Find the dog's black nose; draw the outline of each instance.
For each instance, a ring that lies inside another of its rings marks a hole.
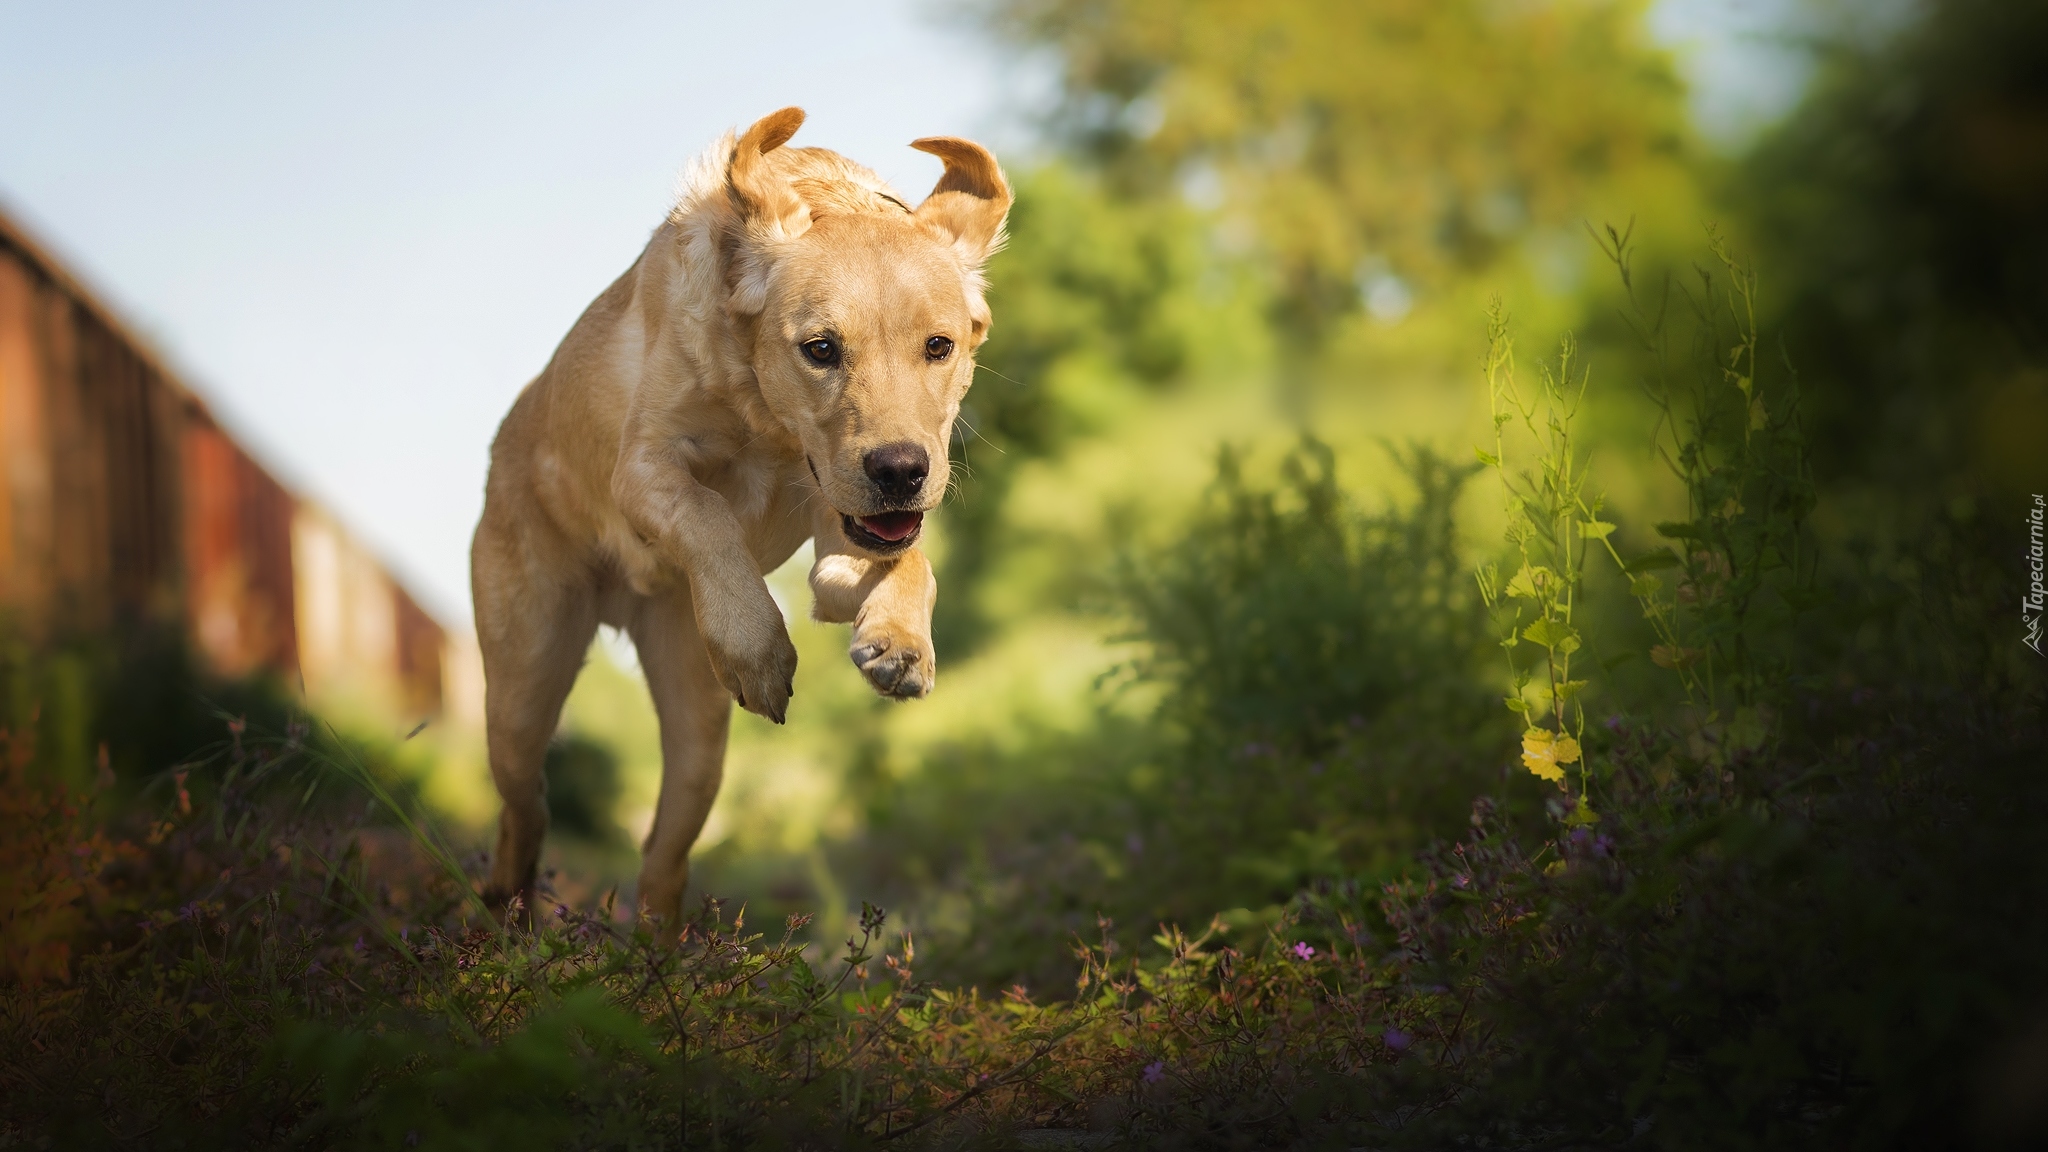
[[[884,498],[891,501],[905,501],[917,496],[928,474],[930,464],[929,455],[923,447],[906,442],[898,442],[872,450],[863,457],[864,471],[880,491]]]

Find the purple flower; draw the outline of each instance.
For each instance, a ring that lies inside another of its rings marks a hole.
[[[558,903],[554,911],[557,918],[566,921],[570,915],[570,909],[564,904]]]
[[[1296,942],[1291,949],[1298,959],[1305,961],[1310,960],[1316,953],[1316,949],[1304,942]]]
[[[1406,1051],[1412,1044],[1412,1039],[1409,1034],[1397,1028],[1390,1027],[1382,1035],[1383,1042],[1396,1053]]]
[[[1142,1074],[1143,1081],[1148,1084],[1159,1083],[1165,1079],[1165,1061],[1154,1061],[1145,1067]]]

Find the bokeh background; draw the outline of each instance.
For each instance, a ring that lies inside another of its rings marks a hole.
[[[984,5],[198,5],[7,5],[0,26],[0,196],[210,398],[220,418],[283,481],[334,510],[453,632],[467,627],[467,546],[494,424],[589,299],[634,258],[689,158],[724,129],[791,102],[810,111],[801,142],[839,148],[917,196],[938,174],[906,141],[936,132],[977,136],[999,149],[1019,190],[1010,246],[990,267],[997,324],[961,428],[962,478],[930,537],[941,577],[939,693],[911,707],[872,700],[845,662],[843,630],[806,621],[805,552],[772,577],[803,657],[788,729],[738,714],[724,792],[699,849],[698,887],[779,910],[822,907],[827,937],[867,898],[898,907],[963,978],[993,980],[1060,969],[1039,945],[1112,905],[1135,923],[1224,911],[1249,921],[1330,868],[1394,867],[1500,771],[1506,719],[1415,689],[1464,658],[1454,640],[1402,633],[1432,655],[1363,672],[1313,662],[1203,698],[1158,595],[1216,519],[1219,451],[1242,484],[1285,486],[1303,433],[1326,445],[1333,489],[1388,533],[1441,504],[1446,572],[1486,552],[1499,529],[1498,505],[1449,479],[1488,431],[1478,371],[1487,299],[1500,296],[1531,350],[1577,329],[1590,355],[1589,425],[1600,484],[1628,524],[1676,516],[1684,494],[1637,434],[1650,414],[1616,309],[1619,287],[1589,228],[1631,228],[1643,276],[1703,260],[1707,224],[1762,271],[1764,320],[1805,381],[1827,532],[1900,549],[1926,517],[2005,517],[2039,477],[2048,412],[2040,282],[2048,145],[2037,3],[1786,0],[1557,0],[1523,3],[1015,0]],[[601,638],[566,712],[554,766],[555,884],[583,897],[629,881],[659,774],[656,734],[628,643]],[[1187,781],[1230,777],[1290,708],[1307,724],[1425,714],[1399,738],[1436,767],[1379,787],[1443,793],[1420,807],[1306,789],[1292,806],[1248,807],[1242,784],[1187,794]],[[496,805],[472,742],[453,741],[408,767],[448,820],[481,838]],[[1411,593],[1369,573],[1423,560],[1365,544],[1339,598]]]
[[[2048,2],[2000,0],[890,0],[869,4],[0,4],[0,373],[0,1143],[277,1145],[284,1137],[431,1147],[891,1141],[1006,1147],[1030,1127],[1172,1147],[2039,1147],[2048,1128],[2048,881],[2040,541],[2048,452]],[[736,714],[724,789],[695,856],[693,936],[632,919],[631,885],[660,770],[655,724],[629,643],[600,636],[551,746],[544,915],[493,919],[474,891],[497,811],[482,756],[465,561],[494,426],[582,309],[640,251],[688,161],[724,130],[794,102],[811,114],[798,141],[838,148],[919,197],[939,174],[907,141],[950,132],[994,145],[1017,188],[1009,245],[988,267],[995,326],[960,425],[955,485],[927,536],[939,577],[937,693],[908,706],[875,699],[845,660],[846,629],[808,621],[807,550],[769,577],[802,658],[788,726]],[[80,417],[148,391],[165,436],[124,440]],[[67,562],[131,563],[122,612]],[[1531,422],[1497,424],[1508,344]],[[131,548],[103,495],[162,537]],[[678,1011],[671,976],[705,993]]]

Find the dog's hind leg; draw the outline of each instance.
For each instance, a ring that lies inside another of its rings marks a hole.
[[[716,677],[700,637],[687,590],[641,600],[629,627],[659,718],[663,759],[662,783],[653,826],[645,844],[638,893],[641,906],[672,924],[678,923],[689,874],[689,852],[702,829],[720,785],[733,698]]]
[[[516,542],[493,536],[488,516],[476,545],[474,590],[478,637],[485,670],[488,756],[493,779],[504,804],[486,897],[498,905],[517,895],[530,907],[537,864],[548,821],[543,770],[547,747],[597,627],[596,591],[585,583],[554,580]],[[495,564],[486,560],[487,550],[497,552]]]

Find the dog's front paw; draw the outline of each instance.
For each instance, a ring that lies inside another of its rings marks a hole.
[[[798,657],[779,612],[763,592],[766,612],[735,613],[722,622],[723,627],[707,627],[701,619],[707,656],[717,678],[743,708],[779,724],[785,722]]]
[[[929,694],[935,682],[935,655],[930,637],[891,627],[870,625],[859,628],[849,652],[852,661],[879,694],[896,699],[920,698]]]

